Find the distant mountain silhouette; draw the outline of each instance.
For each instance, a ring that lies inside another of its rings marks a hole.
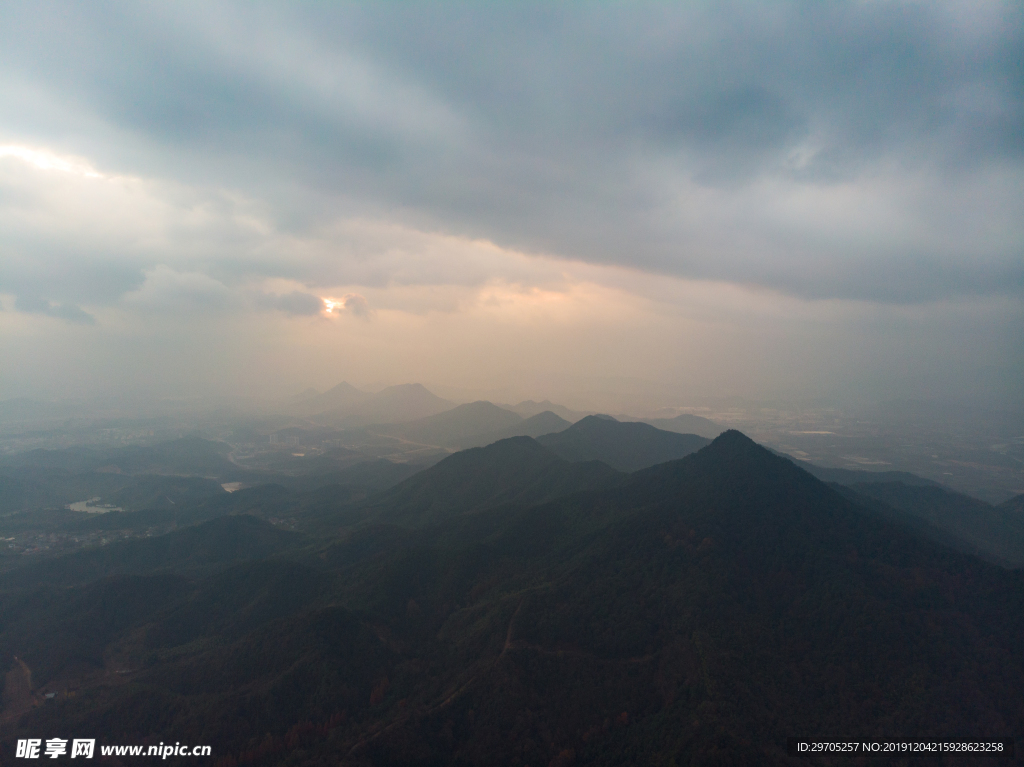
[[[311,399],[320,395],[321,393],[316,389],[312,387],[308,387],[308,388],[297,394],[289,398],[289,402],[294,403],[300,403]]]
[[[671,418],[655,418],[639,419],[643,422],[663,430],[685,434],[695,434],[706,438],[713,439],[725,431],[725,427],[705,418],[690,414],[681,414]]]
[[[791,460],[797,465],[824,482],[835,482],[842,485],[851,486],[858,484],[867,484],[901,482],[906,485],[923,486],[939,486],[937,483],[908,472],[900,471],[874,471],[825,467],[797,459],[790,456],[784,456]]]
[[[1018,567],[1024,566],[1024,515],[1010,507],[1000,506],[995,507],[983,501],[937,486],[909,485],[902,482],[853,483],[852,489],[861,494],[885,503],[894,508],[924,520],[932,525],[957,537],[971,545],[972,551]]]
[[[685,456],[709,444],[709,439],[695,435],[683,435],[661,430],[644,423],[634,422],[619,422],[609,416],[595,416],[584,418],[563,431],[538,437],[537,441],[560,456],[571,461],[600,460],[621,471],[634,471]]]
[[[328,411],[335,411],[350,407],[368,398],[370,394],[357,388],[346,382],[342,382],[321,394],[314,391],[310,395],[301,397],[292,403],[292,411],[307,415],[311,415]]]
[[[955,492],[933,481],[903,471],[869,471],[824,467],[789,457],[793,463],[821,480],[850,488],[854,494],[846,496],[873,508],[878,502],[891,511],[878,510],[913,526],[923,535],[965,552],[988,558],[1001,564],[1019,567],[1024,565],[1024,515],[1013,513],[1012,500],[995,507],[981,500]],[[914,524],[916,519],[925,525]]]
[[[315,414],[317,419],[335,426],[350,427],[357,427],[383,423],[388,424],[404,422],[440,413],[453,408],[454,403],[436,396],[419,384],[404,384],[389,387],[346,405]]]
[[[461,446],[467,438],[484,433],[504,430],[525,420],[520,416],[486,401],[479,401],[461,405],[435,415],[401,423],[379,425],[372,429],[384,434],[396,435],[422,444],[449,447]]]
[[[502,405],[500,406],[526,418],[530,418],[546,411],[552,412],[571,423],[581,420],[587,413],[570,409],[564,406],[553,403],[549,400],[538,401],[526,400],[514,405]]]
[[[486,433],[473,435],[460,441],[458,446],[463,448],[484,446],[500,440],[521,436],[538,437],[545,434],[561,432],[572,424],[549,410],[538,414],[522,420],[502,430]]]
[[[408,525],[423,525],[502,504],[530,505],[579,491],[612,487],[622,481],[623,475],[600,462],[570,463],[528,437],[514,437],[480,448],[474,448],[455,453],[434,466],[415,475],[372,499],[371,513],[372,519]]]

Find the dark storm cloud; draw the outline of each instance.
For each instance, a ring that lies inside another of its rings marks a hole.
[[[806,3],[752,4],[421,4],[241,5],[28,4],[8,6],[0,37],[0,82],[10,94],[0,115],[11,131],[47,137],[108,167],[239,189],[268,203],[277,226],[301,232],[339,214],[372,215],[524,249],[680,275],[758,284],[800,295],[902,302],[969,294],[1024,293],[1024,63],[1024,6],[1017,4]]]

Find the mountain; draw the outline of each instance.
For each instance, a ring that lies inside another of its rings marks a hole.
[[[370,500],[367,514],[374,520],[413,526],[431,523],[505,504],[530,505],[580,491],[612,487],[622,481],[622,474],[597,461],[570,463],[528,437],[516,437],[499,441],[486,447],[468,449],[454,454]]]
[[[858,493],[882,502],[896,509],[921,519],[969,544],[970,550],[1016,567],[1024,567],[1024,515],[1010,507],[995,507],[983,501],[937,486],[905,484],[901,482],[852,483],[851,488]]]
[[[500,405],[504,408],[527,418],[537,415],[546,411],[552,412],[571,423],[581,420],[587,413],[575,411],[547,400],[539,402],[528,400],[514,405]]]
[[[540,436],[537,441],[568,461],[600,460],[621,471],[634,471],[685,456],[709,444],[708,439],[694,435],[683,435],[661,430],[644,423],[634,422],[620,422],[608,416],[587,416],[569,428],[557,433]]]
[[[0,592],[0,654],[17,677],[16,657],[30,668],[32,691],[56,697],[0,724],[0,749],[42,732],[90,732],[102,743],[161,742],[216,743],[219,764],[261,767],[279,764],[468,765],[796,764],[786,753],[787,736],[901,742],[1019,739],[1024,730],[1024,577],[933,543],[850,500],[793,464],[729,430],[699,452],[636,472],[604,489],[559,496],[540,505],[487,504],[473,515],[428,519],[415,531],[373,524],[257,562],[248,561],[189,580],[173,574],[118,576],[75,587]],[[452,455],[422,490],[447,506],[484,493],[486,481],[517,487],[553,460],[527,438]],[[396,511],[415,496],[395,495]],[[902,757],[872,763],[902,764]]]
[[[371,426],[371,430],[400,437],[424,444],[462,449],[487,445],[500,440],[518,436],[537,437],[544,434],[561,431],[569,427],[570,423],[549,411],[525,418],[484,400],[457,407],[434,416],[401,424]]]
[[[539,437],[546,434],[560,432],[571,426],[570,422],[548,410],[538,414],[522,420],[504,429],[487,433],[479,434],[460,440],[458,446],[464,448],[482,446],[501,440],[519,436]]]
[[[789,459],[806,471],[824,482],[834,482],[842,485],[851,486],[859,484],[891,483],[897,482],[910,486],[939,486],[934,482],[908,472],[898,471],[874,471],[825,467],[780,454]]]
[[[662,430],[685,434],[695,434],[709,439],[713,439],[723,432],[725,428],[710,420],[702,417],[690,414],[681,414],[671,418],[661,418],[639,419],[643,422]]]
[[[317,418],[332,425],[351,428],[384,423],[388,424],[414,420],[446,411],[455,407],[454,403],[436,396],[419,384],[405,384],[389,387],[352,403],[318,413]]]
[[[294,403],[300,403],[311,399],[321,394],[318,390],[312,387],[308,387],[308,388],[297,394],[289,398],[289,402]]]
[[[479,401],[458,406],[438,414],[402,423],[378,425],[372,429],[383,434],[399,436],[412,441],[426,445],[453,447],[461,445],[467,438],[484,433],[503,430],[521,423],[524,419],[520,416],[486,401]]]
[[[360,390],[346,382],[341,382],[322,394],[309,390],[292,402],[290,410],[307,415],[311,415],[328,411],[334,411],[347,408],[365,400],[369,397],[369,393]]]
[[[821,467],[808,462],[789,458],[797,465],[823,481],[838,484],[850,489],[856,495],[846,494],[851,498],[916,527],[921,534],[956,548],[1003,564],[1017,567],[1024,566],[1024,516],[1013,508],[1014,499],[998,506],[958,493],[930,480],[903,471],[871,471]],[[882,504],[889,510],[880,509],[875,504]]]

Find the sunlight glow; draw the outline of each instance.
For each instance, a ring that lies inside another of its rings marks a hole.
[[[64,158],[46,150],[32,149],[27,147],[15,145],[2,145],[0,149],[0,159],[7,157],[12,157],[34,166],[41,170],[54,170],[67,173],[72,173],[91,178],[102,178],[103,176],[86,163],[73,159]]]

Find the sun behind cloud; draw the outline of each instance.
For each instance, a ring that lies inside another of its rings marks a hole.
[[[369,303],[365,297],[356,293],[346,293],[341,298],[325,297],[320,298],[324,305],[324,314],[331,316],[340,316],[343,312],[347,312],[355,316],[362,317],[368,317],[371,313]]]

